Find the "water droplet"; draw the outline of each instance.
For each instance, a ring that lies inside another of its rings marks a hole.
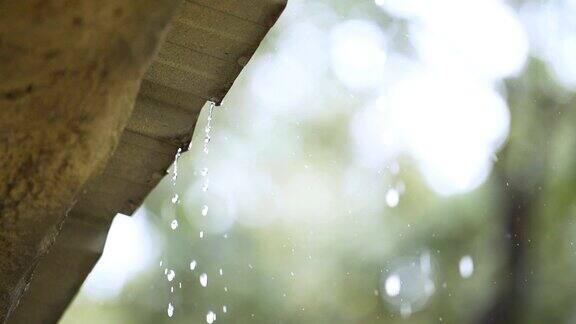
[[[182,284],[183,283],[179,282],[179,288],[182,288]]]
[[[163,260],[160,260],[159,265],[161,268],[163,264]]]
[[[174,187],[176,184],[176,182],[178,174],[178,160],[181,154],[181,148],[178,148],[177,152],[174,159],[173,165],[173,169],[172,184]]]
[[[208,175],[208,167],[207,169],[206,167],[202,169],[200,174],[204,177]]]
[[[168,271],[167,276],[168,281],[170,281],[171,282],[174,278],[176,274],[175,275],[174,269],[173,271],[172,269]]]
[[[224,290],[226,292],[228,292],[228,289],[225,285]]]
[[[171,199],[171,201],[173,204],[177,204],[179,201],[179,195],[175,193]]]
[[[199,277],[200,285],[201,283],[202,287],[206,287],[208,283],[208,277],[206,273],[202,273]]]
[[[172,294],[174,292],[174,288],[172,285],[170,290]]]
[[[220,276],[223,276],[223,269],[221,268],[220,267],[219,272]]]
[[[392,297],[396,296],[400,293],[401,287],[401,282],[399,276],[395,274],[393,274],[388,277],[385,282],[385,290],[388,295]]]
[[[436,289],[434,279],[434,273],[432,255],[425,250],[419,257],[402,257],[393,262],[389,273],[383,276],[381,297],[398,311],[403,316],[407,316],[424,308],[430,298],[434,293]]]
[[[202,212],[201,210],[202,216],[207,216],[209,207],[206,205],[205,204],[202,208]]]
[[[197,264],[196,260],[192,260],[190,263],[190,270],[194,270],[196,268]]]
[[[209,113],[204,131],[205,131],[204,144],[203,150],[207,155],[209,151],[208,147],[211,139],[210,134],[212,127],[212,123],[211,125],[212,119],[213,110],[215,106],[216,105],[212,102],[211,101],[209,109]]]
[[[459,262],[459,271],[460,275],[464,278],[468,278],[473,274],[474,270],[474,265],[472,257],[468,255],[466,255],[461,258]]]
[[[209,311],[206,316],[206,321],[208,324],[212,324],[216,319],[216,315],[213,311]]]
[[[204,236],[204,231],[200,231],[199,236],[201,238],[205,237]]]
[[[167,313],[169,317],[172,317],[174,312],[174,308],[171,302],[168,305],[167,309]]]
[[[178,227],[178,222],[177,220],[173,220],[170,225],[171,229],[174,230]]]
[[[222,308],[223,313],[227,313],[227,306],[225,305],[223,305]]]
[[[385,199],[388,206],[392,208],[397,206],[399,202],[399,194],[397,190],[395,189],[389,189],[386,194],[386,195]]]

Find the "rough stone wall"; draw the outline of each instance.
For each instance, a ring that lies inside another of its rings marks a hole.
[[[167,24],[178,6],[178,0],[0,0],[0,321],[4,320],[17,303],[28,282],[39,259],[51,245],[66,214],[73,204],[74,198],[88,178],[103,165],[112,152],[130,115],[141,78],[157,48]]]

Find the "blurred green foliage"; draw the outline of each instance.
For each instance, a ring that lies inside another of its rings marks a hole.
[[[389,164],[377,170],[357,164],[349,126],[358,108],[373,100],[377,91],[351,91],[328,70],[319,71],[304,101],[279,113],[276,107],[258,107],[250,87],[257,63],[280,50],[292,25],[309,23],[325,33],[342,21],[357,19],[372,21],[386,32],[409,33],[409,20],[393,17],[369,1],[301,1],[293,1],[240,77],[222,107],[216,109],[213,139],[208,158],[201,151],[206,110],[200,115],[192,149],[179,160],[180,173],[175,190],[167,177],[146,200],[141,218],[161,237],[153,242],[161,249],[154,262],[130,279],[116,295],[98,299],[83,290],[60,322],[66,323],[204,323],[209,309],[217,313],[216,323],[571,323],[576,321],[576,253],[575,194],[576,166],[574,101],[572,91],[556,82],[545,61],[531,56],[520,75],[501,81],[499,91],[505,94],[512,118],[507,142],[494,159],[492,172],[480,188],[449,196],[436,195],[423,180],[417,162],[405,154],[398,157],[399,173],[392,172]],[[412,286],[423,301],[413,302],[410,311],[395,304],[386,287],[386,278],[404,266],[426,272],[432,286],[416,286],[417,277],[402,282],[402,289]],[[401,182],[405,189],[396,208],[386,206],[386,192]],[[390,48],[411,57],[413,49],[406,37],[390,38]],[[469,279],[459,273],[459,260],[471,255],[475,266]],[[204,194],[200,189],[204,180],[198,171],[207,166],[210,171],[210,190]],[[175,269],[176,279],[171,282],[166,279],[165,268]],[[197,276],[208,273],[208,287],[201,287]],[[181,204],[173,205],[170,201],[174,190],[180,194]],[[201,206],[206,203],[211,209],[207,218],[200,215]],[[174,317],[167,317],[167,303],[174,304]],[[180,222],[175,232],[168,225],[173,218]],[[197,260],[197,269],[190,270],[190,261]],[[423,268],[430,259],[430,269]]]

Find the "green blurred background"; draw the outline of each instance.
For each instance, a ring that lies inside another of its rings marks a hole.
[[[574,95],[576,85],[576,2],[572,0],[528,1],[480,0],[384,0],[368,1],[290,0],[285,12],[238,79],[222,105],[214,109],[208,154],[202,151],[209,104],[200,115],[191,147],[179,160],[176,182],[168,175],[133,217],[116,216],[103,257],[60,322],[64,323],[199,323],[214,322],[232,323],[576,323],[576,159]],[[208,277],[206,288],[199,282],[203,273]]]

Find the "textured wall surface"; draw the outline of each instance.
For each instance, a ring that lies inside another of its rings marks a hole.
[[[180,3],[175,0],[69,0],[33,1],[0,1],[0,318],[4,319],[17,305],[37,263],[52,243],[76,195],[92,174],[102,168],[112,153],[129,118],[142,77],[148,66],[164,33],[166,26]]]

